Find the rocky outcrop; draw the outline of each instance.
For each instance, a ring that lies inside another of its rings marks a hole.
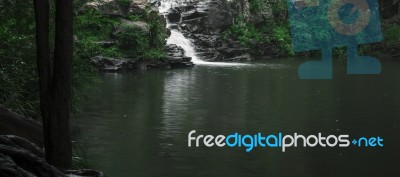
[[[91,58],[90,63],[96,67],[100,70],[106,72],[111,72],[132,71],[143,67],[148,68],[176,68],[191,67],[195,65],[191,61],[191,57],[187,57],[183,49],[182,48],[172,44],[169,45],[165,46],[165,49],[167,56],[156,60],[152,60],[144,58],[137,58],[133,59],[125,58],[113,58],[101,56],[98,56]]]
[[[249,3],[247,0],[219,1],[220,0],[202,1],[195,1],[181,2],[167,11],[165,15],[170,24],[169,29],[176,29],[180,31],[193,42],[198,56],[203,60],[210,61],[244,61],[251,60],[251,56],[249,53],[249,49],[241,47],[237,42],[233,41],[226,43],[221,37],[221,32],[232,25],[233,20],[237,16],[246,16],[250,20],[254,20],[261,23],[260,19],[267,19],[270,15],[270,9],[265,12],[261,12],[253,15],[249,8]],[[262,8],[268,9],[268,6]]]
[[[158,52],[163,49],[165,43],[162,41],[170,32],[166,27],[166,19],[160,14],[155,6],[160,2],[155,0],[104,0],[102,1],[95,1],[87,3],[79,12],[82,13],[94,9],[104,16],[115,21],[117,25],[111,25],[109,32],[108,38],[92,42],[103,49],[109,49],[115,52],[111,55],[108,53],[100,53],[108,50],[102,50],[90,59],[90,63],[102,71],[111,72],[130,71],[141,68],[160,68],[189,67],[193,65],[188,57],[173,52],[180,52],[176,48],[166,47],[167,57],[157,57],[157,53],[150,53],[154,51]],[[180,21],[181,17],[181,13],[171,8],[170,16],[170,20]],[[123,56],[118,58],[106,56]]]
[[[145,64],[146,68],[182,68],[193,67],[194,65],[191,61],[191,57],[187,57],[184,50],[180,47],[174,44],[170,44],[165,46],[165,49],[167,56],[161,59],[148,61],[150,60],[145,60]]]
[[[5,177],[104,177],[103,173],[95,170],[91,170],[87,169],[83,170],[61,170],[47,163],[44,158],[44,153],[39,147],[23,138],[11,135],[0,135],[0,176]]]
[[[94,65],[94,66],[98,68],[102,71],[111,72],[126,71],[130,71],[136,69],[138,65],[138,59],[118,58],[113,58],[100,56],[96,56],[92,58],[91,57],[90,63]]]
[[[170,44],[165,47],[165,50],[167,53],[166,59],[171,67],[173,68],[186,67],[191,67],[195,65],[191,62],[191,57],[187,57],[185,54],[185,51],[180,47],[174,44]]]
[[[88,9],[94,9],[100,12],[100,14],[109,16],[118,17],[128,17],[131,15],[144,14],[146,13],[146,9],[148,2],[145,0],[130,0],[132,1],[126,0],[104,0],[100,1],[96,1],[88,2],[80,11],[84,11]]]

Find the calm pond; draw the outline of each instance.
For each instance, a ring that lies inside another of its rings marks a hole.
[[[370,75],[353,76],[346,75],[345,64],[336,62],[333,80],[298,80],[297,67],[304,59],[281,59],[263,63],[235,66],[199,66],[189,69],[159,70],[140,71],[132,73],[106,73],[101,75],[102,82],[96,87],[86,92],[87,100],[83,102],[84,111],[73,116],[73,138],[93,166],[103,171],[110,177],[221,177],[251,176],[256,177],[324,177],[393,176],[400,166],[400,89],[400,63],[383,62],[383,74],[378,76]],[[212,147],[189,148],[187,137],[190,130],[196,130],[198,134],[227,135],[236,132],[254,134],[260,132],[264,134],[277,133],[292,134],[296,132],[306,135],[321,133],[328,135],[348,134],[352,137],[369,136],[380,136],[384,138],[384,148],[338,148],[288,148],[285,153],[278,148],[256,148],[248,154],[244,148]]]

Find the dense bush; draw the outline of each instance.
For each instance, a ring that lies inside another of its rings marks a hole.
[[[286,23],[278,24],[272,21],[265,22],[256,26],[254,24],[244,21],[243,17],[237,17],[232,26],[223,32],[222,36],[224,40],[228,42],[232,40],[240,42],[241,46],[245,47],[250,48],[253,54],[258,55],[267,47],[272,47],[276,46],[280,56],[290,56],[294,54],[292,49],[288,24]]]
[[[232,39],[240,42],[242,46],[249,47],[258,43],[263,42],[267,42],[269,41],[268,36],[264,35],[259,31],[256,28],[253,24],[245,22],[243,17],[239,16],[234,21],[233,25],[227,30],[223,33],[223,38],[227,40]]]
[[[150,46],[149,35],[144,31],[138,28],[128,25],[124,24],[122,25],[121,26],[122,32],[119,32],[116,36],[116,37],[120,43],[120,47],[129,55],[133,56],[137,56],[143,54]]]
[[[1,1],[0,4],[0,60],[0,104],[22,114],[37,117],[38,103],[38,87],[36,73],[36,67],[34,39],[34,24],[33,9],[30,4],[20,0],[14,1]]]
[[[384,39],[387,45],[393,45],[397,42],[399,42],[400,36],[400,26],[397,24],[393,24],[389,26],[384,32]]]

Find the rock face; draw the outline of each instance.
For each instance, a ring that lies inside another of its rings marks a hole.
[[[133,0],[129,1],[123,0],[104,0],[100,1],[96,1],[88,2],[84,8],[82,10],[93,8],[100,12],[100,14],[105,15],[117,17],[128,17],[131,15],[142,14],[146,13],[146,7],[147,1],[145,0]]]
[[[221,32],[223,31],[232,25],[233,18],[236,14],[232,13],[228,1],[213,0],[207,1],[193,0],[195,1],[182,2],[168,10],[165,15],[170,23],[170,29],[176,29],[182,32],[186,38],[188,38],[194,43],[197,54],[202,60],[211,61],[244,61],[251,60],[251,57],[248,53],[248,49],[240,47],[241,46],[234,42],[228,44],[223,42],[221,38]]]
[[[110,72],[127,71],[134,70],[138,65],[138,59],[116,58],[112,58],[100,56],[94,56],[89,62],[98,68],[103,71]]]
[[[261,23],[269,19],[273,18],[272,12],[272,8],[270,7],[270,3],[274,3],[274,1],[258,1],[257,6],[257,10],[255,11],[251,11],[251,7],[250,0],[229,0],[231,1],[226,1],[226,4],[225,4],[228,8],[228,10],[234,17],[241,16],[243,17],[245,21],[250,22],[256,25]]]

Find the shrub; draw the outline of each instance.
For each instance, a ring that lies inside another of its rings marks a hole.
[[[151,49],[147,51],[146,51],[143,56],[144,59],[156,60],[165,58],[166,56],[166,54],[164,50],[155,49]]]

